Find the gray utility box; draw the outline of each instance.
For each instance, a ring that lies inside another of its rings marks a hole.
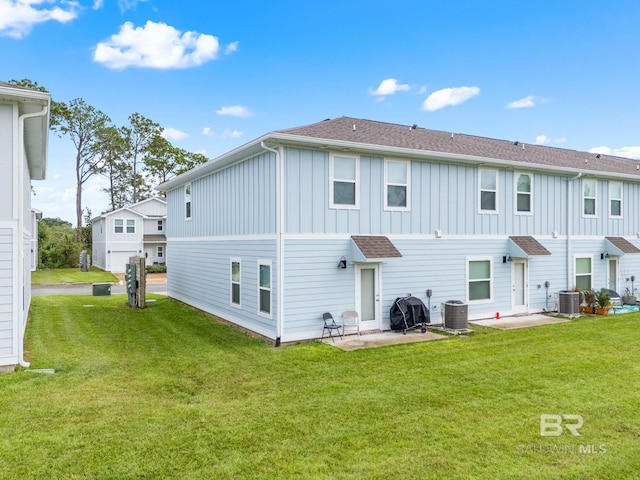
[[[458,300],[450,300],[444,303],[444,324],[445,328],[457,330],[465,330],[468,326],[468,305]]]
[[[93,296],[110,296],[111,294],[111,284],[109,283],[93,283],[92,286],[92,290]]]
[[[579,293],[572,291],[560,291],[558,294],[558,313],[562,314],[575,315],[579,313]]]

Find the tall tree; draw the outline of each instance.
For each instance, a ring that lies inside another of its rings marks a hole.
[[[145,185],[144,178],[141,174],[144,169],[144,156],[150,144],[154,141],[154,137],[159,136],[161,131],[160,125],[145,117],[138,113],[135,113],[129,116],[130,125],[124,128],[125,136],[127,140],[128,160],[131,167],[132,195],[132,202],[136,203],[149,195],[150,189],[148,185]]]
[[[67,135],[72,141],[76,149],[75,162],[76,186],[76,241],[81,242],[83,218],[82,193],[84,184],[95,174],[99,172],[102,159],[96,152],[96,146],[99,140],[99,135],[110,123],[109,117],[101,111],[87,104],[83,99],[77,98],[67,104],[61,103],[58,122],[53,128],[60,136]]]
[[[121,128],[119,129],[114,126],[109,126],[101,131],[98,135],[98,140],[95,146],[95,154],[100,157],[99,168],[99,173],[107,178],[110,185],[102,190],[109,195],[110,205],[110,211],[123,207],[132,202],[129,191],[130,181],[130,170],[129,165],[126,159],[127,149],[127,142],[124,136],[126,132]]]

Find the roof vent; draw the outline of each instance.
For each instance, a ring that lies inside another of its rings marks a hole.
[[[411,130],[415,130],[417,128],[417,124],[413,124],[410,128]]]
[[[353,124],[353,130],[355,133],[356,129],[356,124]]]
[[[596,154],[596,158],[598,159],[602,156],[600,154]]]
[[[517,141],[515,141],[514,144],[516,146],[520,143]]]

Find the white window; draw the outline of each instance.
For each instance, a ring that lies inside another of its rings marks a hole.
[[[596,216],[596,205],[597,193],[596,189],[597,185],[595,179],[583,179],[582,185],[583,187],[583,216]]]
[[[124,223],[123,219],[115,219],[114,222],[114,233],[124,233]]]
[[[187,184],[185,187],[185,218],[187,219],[191,219],[192,214],[191,207],[191,184]]]
[[[587,290],[592,288],[592,259],[589,255],[589,257],[575,257],[575,285],[582,291]]]
[[[259,306],[258,313],[265,316],[271,317],[271,261],[258,261],[258,286]]]
[[[533,182],[532,175],[525,173],[520,173],[515,175],[516,181],[516,212],[519,214],[532,214],[532,204]]]
[[[135,233],[135,219],[127,219],[126,222],[126,232],[129,233]]]
[[[164,225],[163,220],[158,220],[157,223],[157,231],[162,232],[164,228]]]
[[[476,259],[468,259],[467,264],[468,292],[468,301],[471,303],[486,303],[492,301],[492,262],[490,258],[480,258]]]
[[[232,258],[231,261],[230,282],[231,290],[231,304],[235,306],[240,306],[241,302],[241,264],[240,259],[236,259]]]
[[[497,213],[497,197],[498,193],[497,188],[497,182],[498,172],[494,170],[479,169],[479,199],[480,213]]]
[[[331,184],[330,185],[330,206],[333,208],[359,208],[359,187],[358,183],[359,167],[358,157],[352,156],[336,155],[332,155],[330,165]]]
[[[620,218],[622,217],[622,197],[623,187],[622,182],[609,182],[609,188],[610,210],[610,216]]]
[[[156,255],[158,259],[163,258],[164,256],[164,247],[162,246],[157,246],[157,248]]]
[[[410,207],[409,203],[410,167],[410,162],[402,161],[395,161],[389,160],[385,162],[385,209],[392,210],[408,210]]]

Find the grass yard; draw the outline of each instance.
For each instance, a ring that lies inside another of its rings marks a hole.
[[[122,295],[108,297],[60,296],[34,298],[26,342],[33,368],[55,368],[53,375],[23,371],[0,376],[0,478],[7,479],[282,479],[520,479],[633,479],[640,470],[640,314],[632,314],[574,320],[570,323],[510,331],[475,328],[475,333],[466,337],[345,352],[317,342],[275,348],[173,300],[158,296],[144,311],[129,310]],[[556,437],[540,436],[540,414],[578,414],[585,419],[578,437],[566,431]]]
[[[62,268],[60,269],[45,269],[32,272],[31,279],[32,285],[46,285],[83,283],[118,282],[118,278],[110,272],[106,272],[92,267],[88,272],[83,272],[78,268]]]

